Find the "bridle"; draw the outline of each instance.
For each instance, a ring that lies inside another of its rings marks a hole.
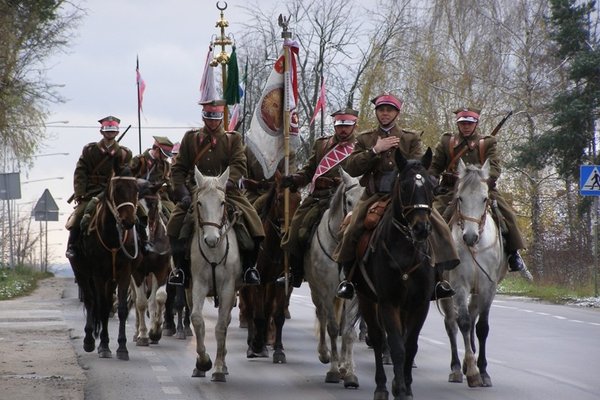
[[[478,234],[481,235],[483,231],[486,222],[487,214],[487,210],[490,204],[490,198],[488,197],[486,201],[485,207],[483,209],[482,215],[478,218],[471,217],[463,214],[461,210],[460,203],[458,200],[456,203],[456,222],[462,231],[464,231],[465,221],[469,221],[478,224]],[[483,180],[481,181],[484,183],[487,181]]]

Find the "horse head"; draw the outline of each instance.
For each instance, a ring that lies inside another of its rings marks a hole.
[[[486,218],[489,201],[489,197],[487,181],[489,177],[490,166],[488,158],[481,168],[474,165],[466,165],[461,159],[457,168],[459,178],[455,197],[457,221],[463,232],[463,241],[469,246],[475,245],[479,240]]]
[[[416,241],[425,241],[430,234],[432,227],[430,220],[433,198],[433,183],[429,176],[428,169],[431,163],[432,157],[432,152],[429,147],[421,159],[409,160],[404,157],[399,149],[395,151],[395,159],[399,173],[393,190],[392,201],[392,208],[395,218],[401,223],[408,227],[412,239]]]
[[[136,218],[136,212],[138,205],[138,199],[139,187],[137,178],[133,177],[129,168],[125,168],[120,171],[118,175],[113,176],[110,180],[107,190],[106,200],[110,209],[118,224],[128,230],[134,226]]]
[[[196,189],[194,195],[194,202],[193,209],[196,217],[197,227],[203,232],[197,232],[208,247],[213,248],[217,247],[226,230],[227,220],[225,193],[226,184],[229,178],[229,166],[219,177],[204,176],[195,166],[195,173]]]
[[[142,179],[138,179],[140,186],[140,206],[144,208],[147,212],[148,218],[148,226],[152,235],[154,228],[158,224],[161,217],[161,211],[162,207],[161,198],[159,191],[165,187],[166,183],[162,182],[152,184],[146,180]]]

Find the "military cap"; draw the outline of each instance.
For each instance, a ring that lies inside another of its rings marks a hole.
[[[175,143],[172,150],[172,154],[174,155],[179,153],[179,151],[181,144],[182,143],[178,142],[176,143]]]
[[[161,152],[167,157],[172,157],[172,152],[174,145],[170,140],[168,137],[162,136],[152,136],[155,140],[153,147],[154,146],[160,149]]]
[[[107,116],[97,121],[101,124],[101,128],[100,131],[103,132],[117,132],[119,131],[119,127],[120,119],[117,118],[113,116]]]
[[[401,110],[403,103],[402,101],[393,95],[389,93],[384,93],[372,99],[371,102],[375,105],[375,109],[376,108],[382,105],[390,105],[397,109],[399,111]]]
[[[481,110],[480,109],[464,107],[465,108],[460,108],[452,112],[456,115],[456,122],[471,122],[475,123],[479,121],[480,115]]]
[[[226,105],[225,100],[218,99],[220,100],[211,100],[198,103],[203,106],[203,118],[208,119],[213,119],[218,120],[223,119],[225,106]]]
[[[359,112],[353,109],[349,108],[345,108],[332,113],[331,115],[334,119],[334,126],[343,125],[355,125],[358,118]]]

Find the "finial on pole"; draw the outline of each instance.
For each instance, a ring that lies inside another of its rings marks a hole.
[[[285,17],[281,14],[280,14],[278,19],[278,23],[279,25],[282,29],[281,37],[284,39],[291,39],[292,37],[292,32],[288,30],[289,22],[290,17]]]

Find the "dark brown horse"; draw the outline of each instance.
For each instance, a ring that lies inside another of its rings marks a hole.
[[[117,357],[122,360],[129,360],[126,340],[125,324],[128,314],[127,296],[132,271],[138,266],[142,258],[135,228],[138,193],[142,184],[125,168],[119,175],[111,178],[106,190],[98,203],[88,231],[82,233],[82,250],[78,257],[70,260],[85,305],[86,313],[85,335],[83,346],[86,353],[95,350],[95,340],[99,337],[98,353],[101,358],[111,358],[112,354],[109,345],[108,322],[113,303],[113,294],[117,289],[119,327]]]
[[[431,265],[428,239],[431,229],[430,215],[433,197],[433,188],[427,170],[431,162],[432,154],[429,148],[421,160],[406,160],[397,149],[395,156],[398,172],[391,196],[392,200],[372,238],[366,264],[361,262],[360,269],[361,273],[356,277],[360,311],[367,324],[369,338],[373,347],[375,358],[375,377],[376,385],[374,400],[386,400],[388,396],[382,356],[386,334],[392,358],[394,375],[392,383],[392,392],[395,400],[412,399],[412,366],[417,351],[419,335],[428,313],[430,300],[434,285],[434,269]]]
[[[284,311],[288,302],[288,297],[285,292],[285,287],[275,284],[276,278],[282,274],[284,269],[284,254],[281,248],[281,241],[284,225],[284,189],[281,185],[281,175],[276,172],[274,181],[268,193],[262,210],[258,210],[262,220],[265,233],[265,238],[261,245],[257,261],[257,268],[260,272],[262,284],[257,286],[246,286],[239,291],[245,305],[245,314],[248,320],[248,346],[247,358],[268,357],[267,345],[270,321],[273,321],[275,328],[275,340],[273,344],[273,363],[287,363],[282,342],[282,330],[285,320]],[[289,213],[290,219],[300,202],[300,193],[289,193]]]

